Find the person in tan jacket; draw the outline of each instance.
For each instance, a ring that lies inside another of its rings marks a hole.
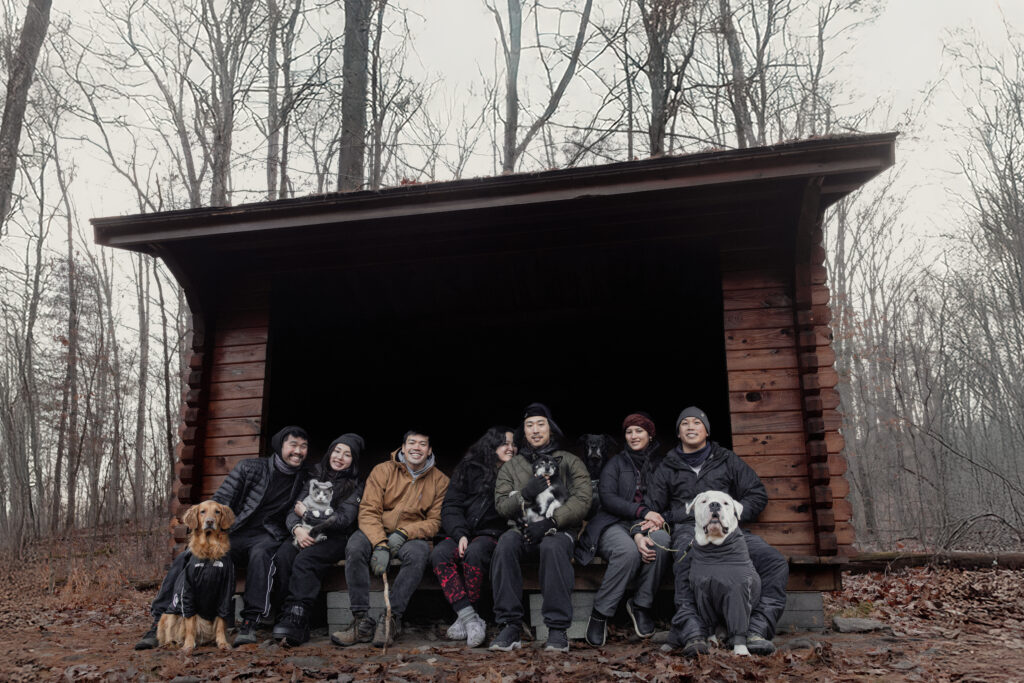
[[[391,454],[391,459],[375,466],[368,476],[358,514],[358,529],[347,542],[345,571],[353,619],[349,628],[332,634],[332,642],[343,646],[372,641],[375,646],[390,645],[400,633],[401,618],[412,595],[422,578],[430,552],[430,541],[440,530],[441,509],[450,479],[437,469],[428,435],[414,430],[405,434],[402,447]],[[377,621],[368,616],[370,571],[379,576],[387,572],[390,561],[397,556],[402,565],[389,589],[392,615],[389,625],[384,615]]]

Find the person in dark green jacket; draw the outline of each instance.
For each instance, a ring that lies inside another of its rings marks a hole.
[[[589,473],[581,460],[572,453],[558,449],[562,434],[545,404],[533,403],[525,410],[522,423],[515,435],[519,452],[500,468],[495,485],[495,507],[499,515],[520,525],[505,532],[500,538],[492,559],[491,571],[495,617],[502,629],[490,649],[509,651],[521,647],[521,625],[523,616],[521,563],[525,556],[539,557],[543,618],[549,633],[545,649],[566,652],[569,648],[567,632],[572,620],[572,593],[574,582],[572,559],[573,549],[591,502],[592,490]],[[541,456],[551,457],[558,465],[558,478],[567,490],[567,499],[545,519],[521,525],[526,510],[548,486],[546,479],[534,475],[533,464]]]

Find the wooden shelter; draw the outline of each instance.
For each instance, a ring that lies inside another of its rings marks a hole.
[[[894,133],[809,140],[756,149],[720,151],[685,156],[260,203],[93,220],[96,242],[162,257],[184,288],[192,315],[191,366],[181,419],[174,512],[209,496],[238,461],[260,454],[273,431],[287,424],[303,424],[313,437],[313,458],[339,433],[358,430],[368,441],[363,470],[398,444],[406,428],[429,431],[442,468],[450,471],[468,444],[492,424],[514,423],[527,402],[543,400],[566,433],[618,432],[623,416],[640,408],[654,415],[663,446],[673,443],[672,426],[680,408],[697,403],[710,415],[712,438],[734,449],[757,471],[769,490],[769,503],[753,529],[791,558],[791,588],[828,590],[839,586],[838,564],[854,543],[844,461],[821,223],[825,209],[894,163]]]

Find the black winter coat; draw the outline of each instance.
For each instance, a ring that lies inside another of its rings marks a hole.
[[[686,513],[686,505],[703,491],[714,490],[726,492],[743,506],[740,522],[750,522],[755,520],[766,505],[767,499],[766,489],[755,472],[738,455],[712,441],[711,449],[698,474],[684,461],[679,446],[669,452],[653,475],[644,501],[647,507],[660,513],[672,524],[693,523],[693,513]]]
[[[326,520],[316,525],[317,531],[330,537],[350,535],[356,528],[359,506],[363,491],[363,482],[359,482],[350,490],[346,491],[347,487],[339,486],[340,482],[335,485],[330,506],[335,512]],[[294,511],[294,506],[286,518],[286,527],[290,531],[303,520]],[[301,491],[297,500],[305,499],[305,493]]]
[[[638,484],[639,472],[630,455],[623,451],[604,464],[600,475],[599,488],[601,509],[588,523],[580,537],[574,553],[578,562],[584,565],[590,564],[596,554],[600,536],[611,525],[621,521],[626,521],[632,524],[637,518],[642,518],[647,511],[644,505],[634,500]]]
[[[177,577],[169,612],[178,612],[184,617],[197,616],[212,621],[217,617],[224,618],[228,625],[233,624],[234,610],[235,571],[233,563],[229,554],[215,560],[200,558],[190,555],[187,560],[184,569]]]
[[[508,522],[497,513],[495,506],[493,483],[490,487],[480,487],[469,490],[457,486],[455,477],[450,482],[441,509],[441,527],[445,535],[457,541],[463,537],[471,540],[477,536],[499,536],[509,528]],[[473,477],[457,477],[461,481],[474,481]],[[476,481],[484,477],[483,471]]]
[[[264,458],[253,458],[242,461],[236,465],[212,497],[216,502],[229,506],[236,516],[229,533],[237,532],[245,526],[249,519],[262,503],[273,471],[272,456]],[[297,501],[308,480],[309,470],[300,469],[293,483],[291,499]],[[282,540],[288,536],[288,531],[283,523],[275,525],[265,524],[265,531],[278,540]]]

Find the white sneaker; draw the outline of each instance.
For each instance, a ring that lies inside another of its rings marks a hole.
[[[467,637],[467,631],[466,627],[462,621],[457,619],[447,628],[446,637],[450,640],[465,640]]]
[[[486,622],[478,615],[468,619],[465,625],[466,638],[468,648],[474,648],[478,647],[483,643],[486,638]]]

